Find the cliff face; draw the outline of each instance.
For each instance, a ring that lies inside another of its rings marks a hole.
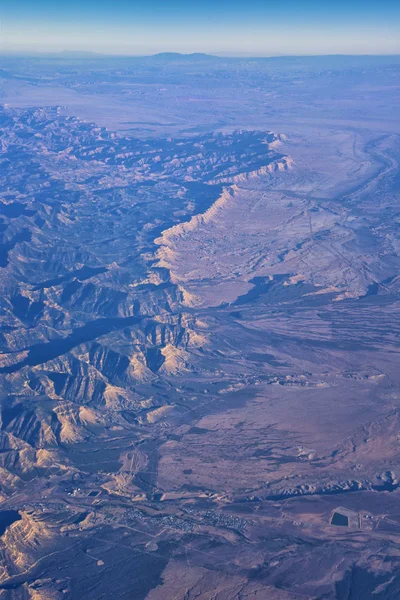
[[[0,180],[2,187],[0,308],[2,317],[0,369],[2,388],[0,420],[1,499],[22,498],[21,520],[10,526],[2,539],[4,566],[0,581],[11,581],[20,574],[22,578],[17,593],[26,598],[58,598],[54,585],[35,576],[35,584],[30,585],[29,567],[62,537],[71,516],[43,513],[46,496],[76,494],[81,481],[93,478],[96,486],[119,493],[122,488],[140,496],[140,471],[149,459],[127,457],[118,439],[136,439],[137,429],[156,426],[183,410],[187,400],[180,391],[168,392],[171,382],[181,375],[196,378],[209,340],[207,324],[183,306],[196,305],[196,300],[170,271],[168,261],[169,243],[216,219],[235,194],[241,182],[270,177],[273,172],[289,167],[289,160],[274,149],[281,138],[270,132],[235,132],[231,134],[201,135],[179,140],[156,139],[145,142],[116,136],[101,128],[59,115],[57,110],[5,110],[1,112],[3,153]],[[28,499],[23,490],[37,487],[38,493]],[[93,448],[99,439],[104,446],[99,455]]]

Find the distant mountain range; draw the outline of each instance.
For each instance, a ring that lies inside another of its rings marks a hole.
[[[220,60],[220,57],[211,54],[201,53],[193,53],[187,54],[175,52],[164,52],[153,55],[147,58],[166,60],[167,61],[194,61],[215,60]]]
[[[41,57],[67,59],[78,59],[125,58],[146,60],[147,59],[168,62],[198,62],[208,60],[220,60],[222,57],[204,53],[190,53],[188,54],[176,52],[163,52],[151,55],[112,55],[90,51],[68,50],[56,52],[29,52],[25,51],[15,52],[0,52],[0,55],[9,56],[22,56]]]
[[[400,61],[400,55],[347,55],[343,54],[331,55],[305,55],[253,56],[248,55],[244,56],[238,55],[222,56],[198,52],[194,53],[162,52],[150,55],[123,55],[100,53],[92,51],[78,50],[65,50],[57,52],[31,52],[25,51],[5,52],[0,49],[0,56],[6,57],[17,57],[42,58],[66,60],[97,60],[101,59],[114,60],[126,60],[155,62],[169,64],[179,64],[226,61],[269,61],[273,64],[291,65],[296,64],[308,64],[315,67],[324,62],[325,68],[329,63],[331,68],[340,68],[351,63],[353,67],[360,67],[365,64],[369,66],[384,64],[389,60],[397,65]]]
[[[147,55],[132,57],[133,58],[152,59],[170,61],[200,61],[213,59],[217,61],[220,57],[214,55],[203,53],[188,53],[190,54],[175,52],[162,52],[152,55]],[[63,51],[51,54],[56,56],[70,58],[96,58],[110,56],[105,54],[89,51]]]

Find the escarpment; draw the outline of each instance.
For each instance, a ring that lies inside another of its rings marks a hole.
[[[197,325],[196,318],[183,310],[184,306],[196,305],[197,299],[179,283],[169,269],[168,253],[174,237],[189,234],[200,225],[218,219],[221,211],[237,192],[238,184],[290,166],[290,160],[278,152],[282,136],[269,132],[234,131],[230,134],[203,134],[180,141],[171,139],[142,141],[115,136],[104,129],[62,116],[55,110],[2,111],[2,123],[5,169],[2,176],[12,183],[4,193],[4,207],[2,211],[3,275],[1,280],[3,324],[0,339],[1,348],[0,369],[5,391],[15,393],[12,401],[3,399],[2,431],[34,449],[48,449],[90,438],[90,427],[80,415],[81,407],[106,410],[111,407],[135,405],[135,386],[184,371],[191,372],[197,356],[208,343],[207,330]],[[27,168],[26,157],[36,165],[33,172]],[[14,153],[16,147],[23,148],[25,159]],[[90,179],[83,186],[88,168],[92,170]]]

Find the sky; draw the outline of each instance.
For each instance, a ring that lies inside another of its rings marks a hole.
[[[202,52],[226,55],[249,55],[256,56],[322,54],[400,54],[400,0],[135,0],[0,0],[0,52],[27,51],[72,51],[79,50],[113,54],[141,55],[162,52]]]

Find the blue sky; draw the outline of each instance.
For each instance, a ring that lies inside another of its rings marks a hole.
[[[145,54],[163,51],[206,52],[247,55],[363,53],[400,53],[400,0],[335,0],[278,0],[274,2],[267,0],[185,0],[2,0],[0,11],[0,49],[9,50],[88,50],[120,54]]]

